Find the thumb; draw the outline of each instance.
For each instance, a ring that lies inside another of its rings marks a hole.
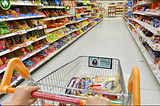
[[[30,92],[29,90],[30,94],[30,97],[33,98],[31,95],[32,92],[34,91],[38,91],[39,87],[37,86],[33,86],[31,87],[30,85]]]
[[[30,89],[31,87],[30,92],[37,91],[38,91],[39,87],[37,86],[31,86]]]

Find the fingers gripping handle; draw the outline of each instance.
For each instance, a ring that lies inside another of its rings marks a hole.
[[[23,63],[19,58],[15,58],[11,59],[8,63],[3,77],[0,88],[0,92],[3,93],[14,93],[14,91],[15,89],[11,87],[9,87],[9,83],[10,84],[13,72],[14,69],[16,69],[23,78],[26,79],[30,74],[30,73],[26,67]]]
[[[140,78],[139,69],[136,67],[135,66],[132,70],[131,76],[130,76],[128,84],[128,91],[133,94],[133,105],[140,105]]]

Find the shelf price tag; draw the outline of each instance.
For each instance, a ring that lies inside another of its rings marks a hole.
[[[43,27],[41,26],[37,26],[37,30],[43,29]]]
[[[21,30],[17,32],[19,35],[27,33],[27,31],[25,30]]]
[[[52,17],[52,20],[56,20],[56,17]]]
[[[158,73],[158,72],[155,67],[152,69],[154,75],[157,75]]]
[[[45,23],[44,28],[47,28],[47,25]]]

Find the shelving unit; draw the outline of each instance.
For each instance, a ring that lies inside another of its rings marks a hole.
[[[45,24],[35,27],[29,28],[31,29],[26,29],[20,30],[16,32],[8,33],[10,34],[5,34],[0,36],[0,39],[5,39],[8,37],[13,37],[17,35],[22,35],[37,30],[44,30],[45,34],[45,35],[32,40],[27,41],[21,44],[18,44],[18,46],[14,47],[12,50],[8,49],[2,52],[0,52],[0,56],[7,55],[5,54],[11,53],[20,49],[20,48],[24,48],[38,41],[42,41],[41,40],[45,41],[45,44],[41,47],[37,48],[30,52],[26,52],[28,53],[24,55],[19,57],[17,57],[21,59],[21,61],[24,61],[34,56],[38,53],[48,48],[56,42],[63,39],[63,38],[73,34],[73,33],[83,29],[84,31],[84,32],[71,39],[64,45],[58,49],[57,49],[53,52],[49,53],[47,56],[42,59],[36,64],[35,63],[34,67],[29,68],[29,71],[32,73],[37,70],[37,69],[43,65],[53,57],[66,48],[91,29],[95,26],[100,22],[102,21],[103,17],[102,13],[100,12],[96,12],[96,13],[93,17],[89,17],[87,18],[88,13],[77,13],[78,14],[81,16],[83,16],[84,17],[80,20],[74,21],[76,20],[70,21],[62,26],[54,28],[49,28],[48,29],[47,24]],[[22,20],[39,19],[43,19],[41,20],[45,23],[47,21],[55,21],[59,19],[70,18],[72,18],[76,16],[77,15],[67,15],[52,17],[47,17],[44,15],[39,15],[35,16],[17,17],[16,18],[0,19],[0,22],[5,21],[9,22],[12,21]],[[83,21],[88,21],[88,24],[84,25],[81,27],[77,29],[72,30],[64,35],[59,36],[52,42],[47,41],[47,34],[60,29],[65,28],[69,25],[78,24],[76,23],[85,22]],[[58,9],[64,9],[64,6],[45,6],[42,4],[29,3],[19,2],[12,2],[12,6],[15,7],[19,6],[36,7],[36,9],[44,10],[47,9],[53,10]],[[22,77],[20,75],[16,80],[11,83],[10,86],[15,86],[21,82],[22,81]],[[83,6],[79,7],[72,7],[75,9],[86,9],[87,11],[87,6]],[[0,73],[1,75],[4,71],[5,73],[6,66],[4,66],[4,67],[0,69]],[[96,6],[96,4],[94,3],[87,3],[87,5],[91,5]],[[95,8],[94,11],[99,11],[99,8]],[[0,94],[0,99],[3,95]],[[91,11],[89,13],[90,13]]]
[[[126,26],[134,39],[137,45],[141,51],[146,60],[150,67],[153,73],[153,76],[154,74],[156,78],[159,83],[160,83],[160,71],[157,66],[158,65],[155,65],[153,60],[146,49],[146,47],[145,49],[141,42],[140,40],[139,42],[139,40],[135,35],[130,29],[127,24]]]
[[[125,15],[126,14],[125,11],[123,12],[124,16],[123,15],[124,21],[124,22],[129,31],[134,39],[139,48],[144,56],[150,67],[153,74],[156,78],[159,83],[160,83],[160,74],[159,61],[155,59],[158,57],[155,57],[154,53],[159,53],[160,51],[160,44],[158,43],[153,42],[154,37],[152,37],[152,34],[156,36],[160,36],[160,27],[155,28],[152,24],[148,23],[151,21],[146,21],[144,17],[142,22],[142,19],[140,18],[138,18],[135,16],[139,15],[143,17],[147,16],[150,17],[156,17],[160,15],[159,13],[156,13],[153,11],[154,9],[152,11],[148,12],[148,10],[146,11],[138,11],[134,8],[144,7],[142,6],[147,6],[151,8],[152,3],[154,3],[154,1],[146,1],[138,3],[134,5],[134,1],[136,0],[131,0],[132,5],[133,4],[131,8],[132,9],[132,13],[130,18]],[[146,31],[151,33],[151,37],[147,37],[146,35]],[[147,45],[147,47],[145,47],[143,43],[146,43]],[[149,50],[145,48],[149,47]],[[153,54],[151,53],[154,52]]]
[[[67,47],[74,42],[83,35],[90,30],[95,26],[103,20],[100,20],[99,22],[94,25],[84,32],[77,37],[72,40],[62,47],[54,52],[50,54],[49,53],[49,57],[48,55],[44,60],[39,63],[34,67],[29,70],[31,72],[35,70],[37,70],[35,69],[39,67],[49,60],[54,56],[56,55]],[[18,81],[22,80],[22,77],[20,76],[16,79],[18,80],[16,80],[12,83],[9,85],[11,86],[15,85]],[[43,48],[40,49],[42,50],[45,48],[41,49]]]
[[[108,6],[108,16],[116,16],[116,6]]]
[[[123,13],[123,4],[119,5],[117,3],[116,8],[116,15],[122,15]]]

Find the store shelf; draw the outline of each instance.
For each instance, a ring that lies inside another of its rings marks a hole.
[[[60,36],[52,42],[50,44],[66,36],[70,34],[83,28],[87,26],[89,23],[86,25],[85,25],[78,29],[75,29],[66,34],[62,36]]]
[[[85,15],[89,13],[76,13],[80,15]]]
[[[133,37],[136,43],[144,56],[152,71],[159,83],[160,83],[160,71],[156,65],[154,64],[153,60],[150,55],[149,55],[147,51],[139,40],[137,39],[128,26],[126,26]]]
[[[87,8],[87,6],[83,6],[79,7],[71,7],[77,9]]]
[[[0,56],[4,55],[19,49],[23,47],[25,47],[32,44],[33,43],[42,39],[46,38],[46,36],[44,36],[39,38],[38,38],[35,40],[25,42],[21,44],[20,44],[13,49],[12,50],[8,49],[2,52],[0,52]]]
[[[9,37],[14,36],[18,34],[20,35],[31,31],[42,29],[47,28],[47,26],[45,25],[41,26],[39,26],[37,27],[24,30],[22,30],[12,33],[0,36],[0,40],[1,39]]]
[[[75,29],[66,34],[62,36],[60,36],[52,42],[50,43],[48,44],[50,44],[57,41],[58,40],[59,40],[64,37],[74,32],[79,30],[80,29]]]
[[[73,24],[76,23],[87,20],[89,18],[87,18],[77,21],[73,21],[69,23]]]
[[[145,41],[148,43],[151,48],[155,51],[160,51],[160,45],[158,44],[154,44],[151,42],[151,38],[150,37],[146,37],[143,33],[143,32],[136,28],[135,27],[133,24],[129,23],[131,26],[132,24],[132,26],[136,31],[144,40]]]
[[[63,18],[75,16],[73,15],[67,15],[63,16],[53,17],[48,18],[44,18],[43,21],[55,20]]]
[[[49,28],[44,30],[45,32],[46,33],[47,33],[57,30],[61,28],[64,28],[65,26],[64,24],[63,26],[55,28]]]
[[[21,58],[21,61],[23,61],[31,57],[41,51],[47,48],[48,46],[49,48],[49,45],[45,45],[45,47],[42,47],[37,50],[34,52],[26,55],[25,57]]]
[[[21,57],[21,61],[23,61],[37,53],[42,50],[48,47],[49,46],[43,47],[30,54],[26,54],[28,55],[22,58]],[[46,38],[46,36],[39,38],[34,41],[33,42]],[[2,68],[4,69],[0,69],[0,73],[4,72],[6,68]],[[8,49],[8,52],[7,51],[3,53],[7,53],[5,54],[9,53],[10,51]],[[16,48],[15,50],[17,50]]]
[[[133,12],[132,14],[136,14],[149,16],[160,16],[160,14],[158,13],[150,12],[146,12],[141,11],[137,12]]]
[[[11,2],[11,5],[14,6],[43,6],[43,4],[30,3],[26,3],[21,1],[22,2]]]
[[[133,5],[132,8],[134,8],[138,6],[142,6],[149,5],[153,2],[151,1],[147,1],[149,2],[145,2]]]
[[[20,17],[12,18],[4,19],[0,19],[0,22],[5,21],[11,21],[18,20],[27,19],[38,18],[42,18],[46,16],[44,15],[38,15],[36,16],[32,16]]]
[[[62,6],[44,6],[41,8],[45,9],[49,9],[51,8],[62,9],[66,7]]]
[[[92,11],[90,9],[86,9],[88,10],[84,10],[87,11]]]
[[[55,20],[68,17],[72,17],[76,15],[64,15],[66,16],[61,16],[48,18],[44,18],[43,21]],[[89,13],[79,13],[77,14],[84,15]]]
[[[134,18],[133,20],[138,23],[142,26],[149,30],[150,31],[154,34],[156,35],[160,35],[159,30],[160,32],[160,28],[156,28],[146,23]]]

